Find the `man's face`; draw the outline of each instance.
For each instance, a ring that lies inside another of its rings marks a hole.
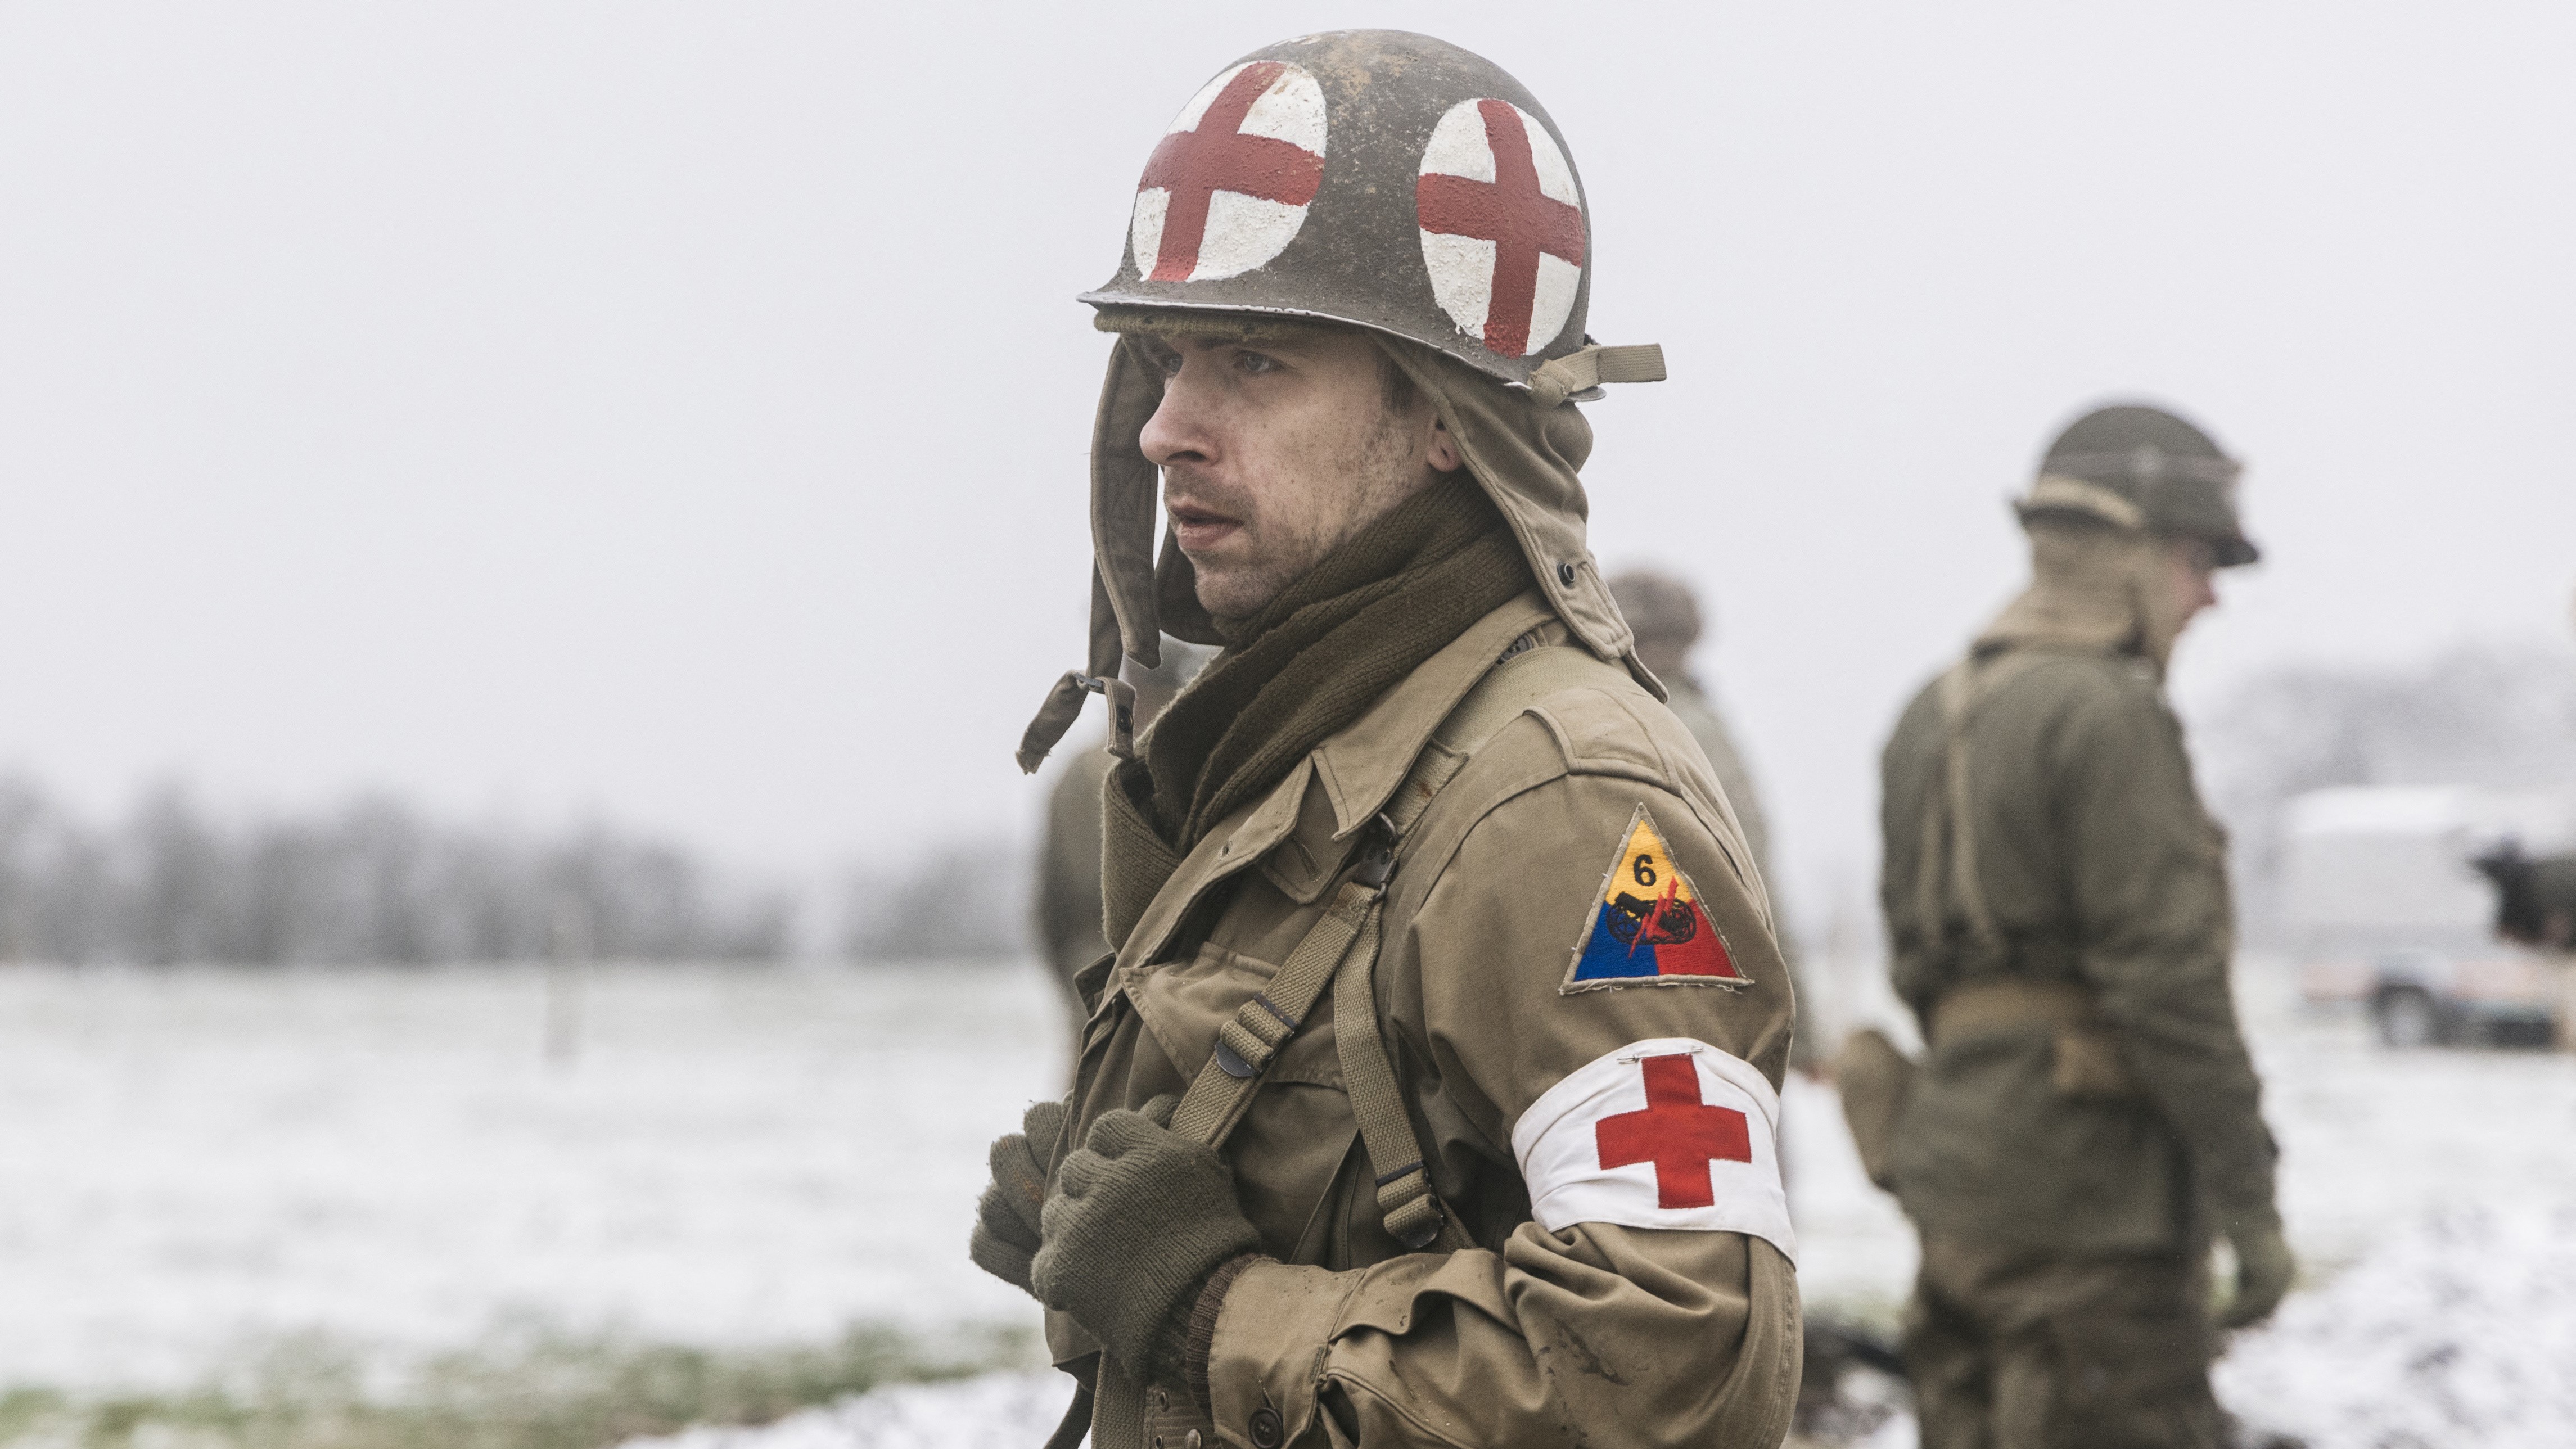
[[[1341,543],[1459,463],[1459,455],[1426,397],[1390,407],[1388,362],[1375,342],[1357,332],[1319,329],[1259,340],[1196,336],[1143,339],[1167,376],[1164,398],[1140,436],[1141,451],[1163,472],[1165,505],[1179,546],[1195,567],[1199,602],[1217,619],[1243,619],[1257,612]]]
[[[2165,562],[2163,585],[2166,591],[2165,605],[2177,636],[2199,612],[2218,603],[2213,584],[2217,566],[2217,548],[2207,539],[2186,536],[2163,539]]]

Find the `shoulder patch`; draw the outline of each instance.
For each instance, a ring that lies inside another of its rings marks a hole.
[[[1631,985],[1692,985],[1734,987],[1749,984],[1691,883],[1672,857],[1644,804],[1639,803],[1576,943],[1560,995]]]

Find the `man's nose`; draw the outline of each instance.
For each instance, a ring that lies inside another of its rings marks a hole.
[[[1215,450],[1205,394],[1192,375],[1193,369],[1185,363],[1166,382],[1162,399],[1140,433],[1139,450],[1157,467],[1167,466],[1175,460],[1214,462]]]

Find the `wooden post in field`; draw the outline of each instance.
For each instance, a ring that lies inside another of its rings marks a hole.
[[[546,970],[546,994],[544,1056],[550,1067],[566,1071],[575,1064],[579,1053],[586,981],[594,946],[592,914],[587,901],[576,891],[566,890],[557,894],[551,921],[549,961]]]

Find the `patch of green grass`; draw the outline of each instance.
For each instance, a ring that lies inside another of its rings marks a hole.
[[[321,1341],[278,1344],[243,1371],[184,1392],[83,1398],[51,1389],[23,1388],[0,1394],[0,1445],[13,1449],[604,1449],[633,1436],[668,1432],[700,1423],[756,1425],[883,1384],[957,1376],[1029,1360],[1026,1337],[991,1331],[938,1344],[886,1328],[859,1327],[829,1345],[726,1351],[522,1327],[473,1350],[444,1353],[418,1364],[393,1387],[374,1387],[356,1355]]]

